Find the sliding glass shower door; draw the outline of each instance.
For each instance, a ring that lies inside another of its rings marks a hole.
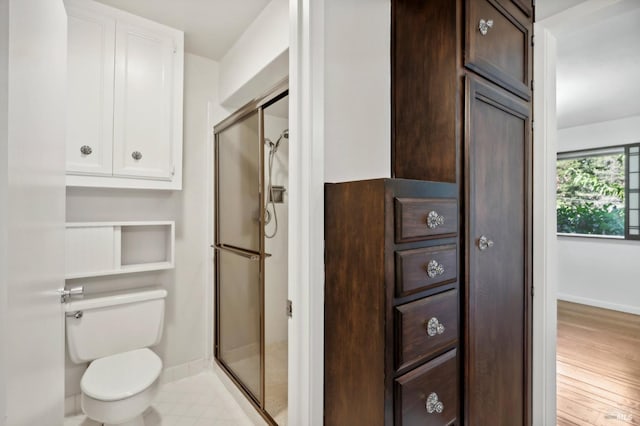
[[[262,401],[264,392],[263,375],[263,330],[262,326],[264,293],[262,276],[264,268],[264,229],[262,225],[263,197],[261,126],[260,116],[256,110],[217,133],[216,146],[216,270],[217,277],[216,296],[217,303],[216,324],[216,357],[256,402]]]
[[[288,413],[288,329],[287,302],[288,280],[288,206],[285,195],[288,182],[288,156],[289,142],[288,119],[288,92],[284,84],[270,94],[245,106],[215,127],[215,259],[216,269],[215,360],[243,391],[269,424],[286,426]]]

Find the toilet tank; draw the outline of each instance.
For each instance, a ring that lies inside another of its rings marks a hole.
[[[159,343],[162,335],[164,319],[166,290],[162,289],[152,289],[140,291],[105,293],[91,297],[71,301],[65,304],[66,318],[66,335],[70,359],[76,363],[80,363],[89,361],[118,353],[152,346]]]

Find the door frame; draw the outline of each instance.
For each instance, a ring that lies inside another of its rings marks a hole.
[[[289,298],[292,302],[292,315],[289,326],[289,387],[289,424],[296,425],[314,426],[323,424],[324,360],[324,93],[324,75],[325,71],[324,54],[324,0],[289,0],[290,20],[289,75],[289,98],[290,102],[289,189]]]
[[[556,171],[558,130],[557,132],[556,86],[557,38],[592,23],[616,16],[640,7],[640,3],[635,0],[587,0],[575,6],[535,23],[534,32],[536,43],[534,51],[534,79],[535,83],[534,98],[534,202],[533,269],[535,290],[533,306],[533,425],[551,426],[556,424],[556,357],[558,268],[557,264],[556,207]]]

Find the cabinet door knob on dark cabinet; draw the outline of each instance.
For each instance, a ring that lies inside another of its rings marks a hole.
[[[494,24],[493,20],[489,19],[490,20],[480,19],[479,24],[479,30],[482,36],[486,36],[491,28],[492,28]]]
[[[445,217],[441,215],[436,211],[431,211],[428,213],[427,220],[427,225],[429,229],[435,229],[439,226],[444,225],[445,221]]]
[[[478,248],[482,251],[484,251],[494,246],[494,242],[487,237],[483,235],[478,239]]]
[[[445,273],[445,269],[443,265],[438,263],[436,260],[432,260],[428,263],[427,268],[427,274],[430,278],[434,278],[438,276],[442,275]]]
[[[445,330],[445,328],[443,324],[439,322],[438,318],[434,317],[433,317],[428,321],[427,326],[427,334],[431,337],[433,337],[437,335],[443,334]]]
[[[443,412],[444,408],[444,404],[440,401],[439,401],[437,393],[433,392],[429,394],[429,395],[425,404],[427,412],[430,414],[437,413],[439,414]]]

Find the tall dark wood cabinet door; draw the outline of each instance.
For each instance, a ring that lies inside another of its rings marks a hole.
[[[467,205],[466,246],[468,265],[466,273],[466,324],[465,337],[466,391],[465,424],[475,426],[515,426],[528,424],[530,389],[529,342],[530,280],[529,276],[530,200],[530,113],[529,104],[498,87],[471,76],[466,79],[466,148],[465,152]]]

